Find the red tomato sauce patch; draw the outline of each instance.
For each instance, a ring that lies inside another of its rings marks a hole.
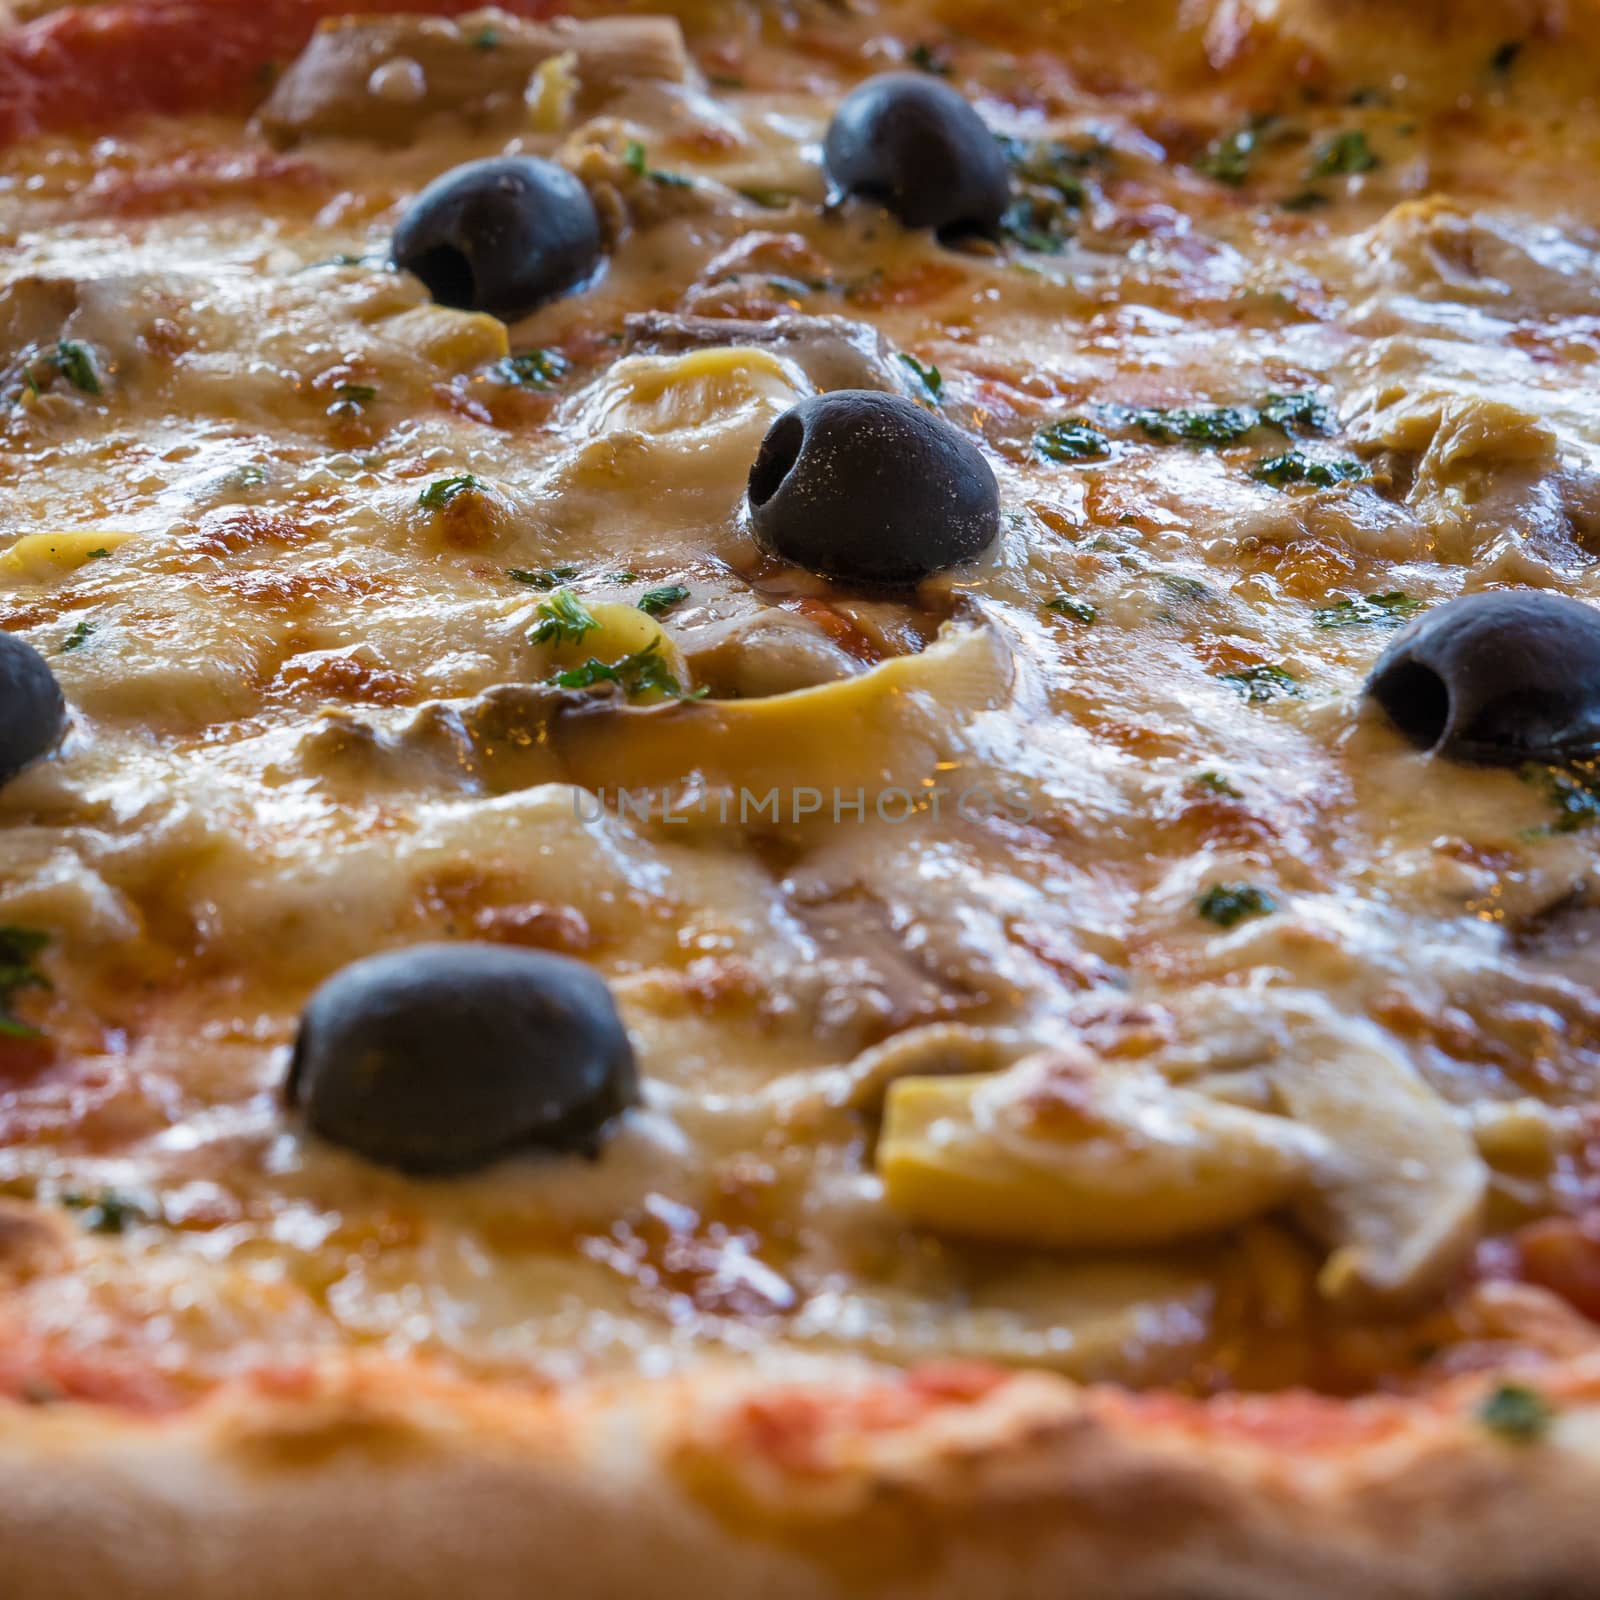
[[[266,96],[274,75],[297,55],[321,20],[363,11],[452,15],[481,7],[481,0],[269,0],[154,0],[140,4],[111,4],[58,11],[0,35],[0,146],[40,133],[92,130],[143,114],[246,113]],[[561,9],[556,0],[496,0],[501,8],[524,17],[543,17]]]

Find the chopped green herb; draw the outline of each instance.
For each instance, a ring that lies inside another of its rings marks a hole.
[[[1201,581],[1185,575],[1161,571],[1157,576],[1159,582],[1173,599],[1185,602],[1197,602],[1209,598],[1210,592],[1207,586]]]
[[[1237,672],[1217,675],[1217,681],[1226,684],[1237,692],[1250,704],[1263,704],[1282,697],[1298,698],[1303,696],[1303,690],[1296,679],[1283,668],[1270,664],[1264,664],[1242,669]]]
[[[638,609],[653,617],[662,617],[688,597],[691,591],[683,585],[670,584],[651,588],[641,594],[635,603]]]
[[[245,489],[259,486],[267,482],[267,473],[264,467],[254,463],[242,465],[232,470],[224,481],[226,487],[237,489]]]
[[[1326,462],[1313,459],[1294,449],[1259,462],[1250,470],[1251,479],[1279,488],[1297,485],[1326,488],[1342,483],[1360,481],[1366,477],[1365,469],[1357,462],[1345,460]]]
[[[1266,891],[1246,883],[1215,884],[1196,900],[1195,909],[1200,916],[1224,929],[1230,929],[1246,919],[1271,913],[1279,909],[1277,901]]]
[[[1236,799],[1242,799],[1243,795],[1227,778],[1215,771],[1209,770],[1197,774],[1192,781],[1195,785],[1221,797]]]
[[[1483,1426],[1512,1443],[1531,1444],[1541,1439],[1548,1431],[1555,1418],[1555,1412],[1549,1401],[1537,1390],[1524,1384],[1507,1382],[1500,1384],[1481,1402],[1476,1416]]]
[[[659,640],[653,640],[649,645],[613,664],[591,658],[581,666],[557,674],[553,682],[561,688],[588,688],[609,682],[617,683],[629,699],[654,690],[676,700],[700,699],[709,691],[704,688],[689,692],[682,688],[659,653]]]
[[[1490,70],[1497,74],[1504,74],[1510,71],[1520,56],[1525,46],[1525,40],[1511,40],[1503,43],[1495,50],[1489,61]]]
[[[482,484],[473,474],[465,473],[436,480],[420,493],[418,503],[426,509],[438,511],[447,507],[461,494],[482,489]]]
[[[1226,406],[1135,410],[1129,418],[1148,438],[1161,443],[1186,442],[1208,446],[1221,446],[1237,442],[1259,425],[1260,417],[1256,409],[1246,406]]]
[[[918,380],[930,400],[936,404],[942,400],[943,382],[939,369],[935,366],[922,364],[915,356],[905,352],[897,352],[898,359],[909,369]]]
[[[1346,104],[1352,107],[1359,107],[1379,105],[1386,106],[1391,103],[1388,93],[1381,88],[1369,85],[1356,87],[1347,97]]]
[[[1067,462],[1105,459],[1111,452],[1110,442],[1106,435],[1095,429],[1084,418],[1072,417],[1045,426],[1035,433],[1032,443],[1036,452],[1050,461]]]
[[[920,71],[942,77],[951,76],[951,65],[929,44],[922,41],[913,46],[907,54],[908,61]]]
[[[625,585],[639,581],[639,575],[631,571],[621,571],[608,575],[606,581],[614,584]]]
[[[363,384],[341,384],[334,391],[341,399],[351,401],[358,405],[366,403],[376,398],[377,390],[374,386]]]
[[[86,559],[102,559],[109,558],[111,552],[109,548],[102,547],[88,551],[86,555]]]
[[[37,958],[50,942],[50,935],[41,930],[13,925],[0,926],[0,1036],[28,1039],[39,1037],[39,1030],[15,1018],[11,1013],[13,998],[19,992],[31,989],[48,990],[53,986],[37,965]]]
[[[708,74],[708,80],[712,86],[727,89],[742,89],[746,87],[746,80],[736,75],[720,74]]]
[[[550,388],[570,372],[571,363],[560,351],[553,349],[537,349],[504,358],[494,364],[490,374],[502,383],[542,390]]]
[[[1306,189],[1284,198],[1280,203],[1281,209],[1292,213],[1305,213],[1332,204],[1331,198],[1322,192],[1312,189]]]
[[[64,652],[75,650],[84,644],[95,631],[96,625],[92,622],[85,620],[80,620],[62,644],[60,649]]]
[[[1302,430],[1321,434],[1331,431],[1333,424],[1332,414],[1324,401],[1312,391],[1286,394],[1268,394],[1259,404],[1261,423],[1287,433]]]
[[[92,1196],[70,1191],[61,1194],[61,1205],[79,1213],[79,1220],[83,1227],[93,1233],[115,1235],[123,1233],[130,1225],[147,1219],[147,1212],[138,1201],[109,1189]]]
[[[1031,141],[1001,135],[1000,144],[1014,176],[1017,195],[1001,219],[1001,232],[1024,249],[1051,255],[1062,253],[1076,226],[1076,215],[1088,202],[1089,195],[1080,174],[1105,164],[1110,148],[1099,139],[1081,149],[1058,140]]]
[[[1543,788],[1547,799],[1558,813],[1549,831],[1560,834],[1576,832],[1600,821],[1600,762],[1589,761],[1560,766],[1541,763],[1528,763],[1519,771],[1523,780]]]
[[[473,48],[482,51],[492,51],[498,48],[500,41],[499,32],[492,26],[485,26],[472,36],[470,43]]]
[[[538,605],[536,614],[541,620],[529,637],[532,644],[559,644],[579,642],[586,633],[599,627],[599,622],[572,591],[564,589],[556,593],[551,600]]]
[[[654,168],[649,165],[645,147],[640,141],[630,139],[624,147],[623,160],[625,167],[637,176],[645,177],[660,185],[671,187],[692,187],[691,179],[681,175]]]
[[[1098,616],[1097,609],[1091,604],[1062,592],[1046,603],[1046,609],[1059,615],[1070,618],[1084,625],[1092,625]]]
[[[85,393],[98,396],[102,393],[102,387],[89,347],[77,341],[63,340],[58,343],[53,360],[56,367],[74,387]]]
[[[39,385],[30,368],[24,367],[22,371],[23,382],[33,398],[38,399],[41,393]]]
[[[1373,170],[1381,164],[1378,156],[1371,148],[1364,132],[1356,128],[1335,135],[1323,143],[1316,152],[1312,165],[1307,175],[1312,178],[1334,176],[1353,176]]]
[[[1399,590],[1343,599],[1330,606],[1315,609],[1312,614],[1313,625],[1320,629],[1334,629],[1357,626],[1398,627],[1425,608],[1423,603]]]
[[[306,264],[298,270],[307,271],[328,267],[347,268],[376,264],[374,259],[362,255],[346,253],[340,253],[329,257],[316,260]]]
[[[1275,120],[1271,115],[1252,115],[1241,127],[1211,141],[1193,163],[1196,170],[1216,181],[1235,187],[1242,185],[1248,177],[1253,159],[1260,147],[1263,137]]]
[[[506,569],[509,576],[516,581],[544,591],[549,591],[578,576],[578,569],[569,565],[536,571],[517,568]]]

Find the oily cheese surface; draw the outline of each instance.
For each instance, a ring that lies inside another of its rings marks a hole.
[[[1519,584],[1600,601],[1600,416],[1593,399],[1600,261],[1586,212],[1599,130],[1573,76],[1588,10],[1395,19],[1380,6],[1125,5],[1098,31],[1070,6],[1035,28],[1003,8],[685,8],[690,66],[612,70],[566,53],[511,108],[439,109],[408,142],[218,115],[35,137],[0,157],[0,621],[46,654],[74,711],[65,746],[0,794],[0,924],[49,937],[14,1007],[39,1036],[0,1040],[0,1187],[7,1199],[5,1319],[23,1383],[70,1387],[82,1361],[138,1372],[146,1398],[180,1400],[237,1374],[350,1350],[430,1360],[481,1381],[655,1375],[730,1358],[778,1374],[966,1356],[1139,1385],[1368,1388],[1582,1346],[1600,1011],[1595,979],[1597,787],[1583,773],[1478,771],[1418,755],[1358,694],[1396,625],[1465,591]],[[277,1094],[300,1005],[319,980],[361,954],[434,938],[489,938],[573,953],[606,973],[635,1039],[647,1094],[596,1161],[527,1158],[445,1185],[405,1180],[303,1136]],[[855,594],[762,559],[740,511],[748,467],[771,420],[814,390],[868,386],[917,398],[981,440],[1000,480],[1006,525],[991,558],[895,598]],[[558,156],[592,186],[611,238],[599,281],[513,326],[439,307],[383,263],[394,218],[426,180],[505,148]],[[902,63],[948,76],[1004,135],[1021,197],[996,248],[944,246],[861,204],[827,207],[817,148],[839,94],[861,75]],[[656,639],[697,702],[566,701],[549,686],[567,659],[530,637],[563,588],[589,607],[611,660]]]

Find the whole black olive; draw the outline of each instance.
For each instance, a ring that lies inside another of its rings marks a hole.
[[[581,284],[594,273],[602,253],[598,214],[583,183],[564,167],[534,157],[511,156],[469,162],[440,176],[421,191],[395,228],[391,254],[395,266],[419,276],[437,303],[461,309],[487,312],[510,322]]]
[[[1600,610],[1563,596],[1540,591],[1484,591],[1459,598],[1418,619],[1395,638],[1373,669],[1365,689],[1412,744],[1457,761],[1513,766],[1529,759],[1567,759],[1600,749]]]
[[[999,532],[999,492],[993,472],[978,446],[945,420],[906,399],[879,391],[840,390],[806,399],[782,414],[766,434],[749,476],[748,501],[756,540],[769,552],[834,580],[866,586],[905,586],[982,553]]]
[[[66,710],[61,690],[44,658],[21,638],[0,632],[0,784],[7,783],[31,763],[52,750],[65,728]]]
[[[381,1163],[417,1173],[452,1173],[480,1167],[520,1147],[596,1151],[604,1124],[639,1097],[631,1045],[604,979],[580,962],[547,953],[485,944],[424,944],[356,961],[322,983],[303,1013],[285,1091],[289,1104],[302,1105],[311,1130]]]
[[[995,232],[1011,199],[1009,170],[998,140],[968,102],[949,86],[920,74],[890,74],[869,79],[839,103],[824,142],[824,165],[835,190],[881,203],[906,226],[955,233],[963,231]]]

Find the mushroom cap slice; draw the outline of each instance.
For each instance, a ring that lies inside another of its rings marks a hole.
[[[1267,1072],[1273,1094],[1288,1116],[1324,1138],[1335,1154],[1298,1207],[1302,1222],[1332,1250],[1318,1280],[1330,1300],[1351,1305],[1402,1302],[1425,1294],[1461,1262],[1478,1237],[1488,1174],[1467,1122],[1430,1087],[1374,1024],[1335,1016],[1320,1000],[1278,1000],[1273,1007],[1289,1028],[1284,1050]]]
[[[1278,1207],[1310,1185],[1329,1153],[1321,1137],[1286,1118],[1256,1112],[1174,1084],[1143,1063],[1106,1064],[1079,1048],[1066,1048],[1031,1057],[1004,1072],[964,1077],[901,1079],[889,1088],[877,1162],[889,1204],[913,1220],[944,1232],[1024,1244],[1069,1247],[1149,1246],[1212,1234]]]

